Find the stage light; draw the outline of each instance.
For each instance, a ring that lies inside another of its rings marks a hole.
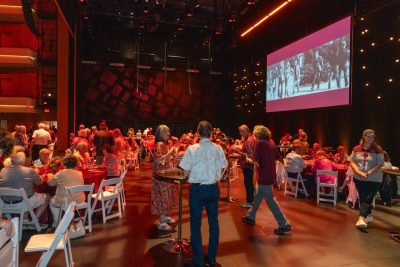
[[[375,45],[374,41],[372,44],[371,42],[371,46],[375,46]]]
[[[363,67],[362,65],[362,69],[366,69],[366,68],[365,64]]]
[[[381,96],[377,96],[377,99],[381,99]]]
[[[250,6],[255,4],[255,1],[253,0],[248,0],[247,2],[247,6],[248,4]]]
[[[294,0],[289,0],[285,1],[279,6],[267,15],[261,19],[256,23],[241,34],[241,37],[243,37],[255,28],[257,27],[266,20],[281,9],[289,3],[293,1]]]
[[[365,86],[368,87],[369,85],[369,83],[365,83]]]
[[[364,49],[360,49],[360,52],[363,53],[364,51]]]
[[[396,59],[395,61],[397,64],[400,60],[398,59]]]
[[[388,38],[392,41],[394,38],[395,37],[392,37]]]
[[[391,78],[389,78],[388,81],[391,82],[394,80]]]

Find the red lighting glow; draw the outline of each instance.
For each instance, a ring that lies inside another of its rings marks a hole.
[[[282,4],[265,16],[252,26],[246,30],[246,31],[241,34],[241,37],[243,37],[253,30],[253,29],[257,27],[266,20],[281,9],[294,0],[287,0],[282,3]]]

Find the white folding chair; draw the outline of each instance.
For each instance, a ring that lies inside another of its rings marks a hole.
[[[5,188],[0,188],[0,218],[4,214],[6,215],[7,219],[12,220],[12,214],[19,214],[19,240],[21,240],[22,234],[23,222],[24,214],[28,212],[30,215],[37,231],[37,232],[41,232],[41,228],[39,224],[38,219],[33,211],[26,194],[24,188],[17,189],[7,188],[3,187]],[[7,203],[2,200],[3,197],[11,197],[9,196],[22,198],[22,201],[18,203],[10,204]]]
[[[89,230],[89,232],[92,232],[92,208],[91,208],[93,189],[94,191],[94,183],[90,184],[92,185],[81,185],[69,187],[66,188],[64,194],[64,207],[68,207],[70,200],[71,202],[71,197],[68,192],[69,191],[70,192],[72,196],[77,193],[87,193],[87,197],[86,202],[81,202],[76,204],[76,209],[79,210],[85,210],[84,216],[82,217],[83,223],[85,226],[85,229]],[[88,219],[88,225],[85,225],[86,224],[86,219]],[[76,200],[72,198],[72,201],[76,202]]]
[[[126,198],[125,194],[124,181],[127,171],[127,169],[125,168],[121,170],[120,180],[121,179],[119,186],[120,196],[121,197],[122,209],[124,212],[126,205]],[[108,186],[107,185],[106,190],[112,192],[115,190],[115,186]],[[108,213],[112,211],[111,210],[115,202],[115,198],[110,205],[107,211]]]
[[[114,178],[106,180],[103,179],[101,183],[98,191],[96,194],[92,194],[92,198],[94,198],[94,202],[92,208],[92,213],[102,210],[103,224],[105,224],[107,220],[117,217],[122,218],[121,203],[121,194],[120,190],[121,184],[121,178]],[[116,198],[118,202],[118,212],[114,214],[111,214],[111,210],[113,205]],[[101,204],[101,208],[95,209],[99,201]],[[107,188],[109,186],[114,186],[112,190],[108,191]],[[107,213],[111,215],[107,215],[106,214],[106,209]]]
[[[71,202],[67,209],[67,210],[56,229],[55,233],[49,234],[41,234],[32,236],[29,241],[25,248],[24,252],[37,252],[41,251],[43,252],[36,266],[37,267],[46,267],[55,251],[56,250],[64,250],[66,265],[68,267],[73,267],[74,265],[70,240],[69,236],[68,227],[74,217],[75,202]]]
[[[317,204],[321,201],[327,202],[331,202],[335,205],[336,205],[337,199],[337,193],[338,173],[337,171],[321,170],[317,170],[316,176],[317,184]],[[325,175],[334,176],[334,182],[332,183],[321,183],[320,180],[320,175]],[[325,189],[329,190],[328,194],[327,192],[326,194]]]
[[[10,240],[8,240],[3,244],[2,242],[0,245],[0,258],[1,262],[0,265],[3,267],[18,267],[19,263],[19,236],[18,238],[19,230],[19,226],[18,217],[14,217],[11,221],[13,225],[13,232]],[[0,236],[2,236],[2,234],[0,231]],[[5,235],[5,230],[4,233]]]
[[[286,173],[287,177],[287,178],[285,182],[284,195],[293,195],[296,199],[297,197],[299,192],[308,197],[309,195],[305,186],[304,181],[308,181],[305,179],[304,180],[300,172],[298,172],[296,176],[296,178],[289,177]]]
[[[129,169],[133,168],[135,171],[139,171],[139,150],[138,150],[131,152],[129,156],[129,164],[127,164]]]

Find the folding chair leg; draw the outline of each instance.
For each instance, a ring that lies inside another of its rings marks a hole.
[[[19,234],[19,241],[21,241],[22,235],[23,221],[24,213],[20,213],[19,220],[19,232],[18,230]]]
[[[38,220],[38,219],[35,214],[34,214],[32,210],[29,210],[30,216],[31,214],[32,221],[33,221],[36,228],[37,232],[40,232],[41,230]]]
[[[88,214],[88,220],[89,232],[92,232],[92,213],[89,209]]]
[[[70,267],[68,266],[70,266],[69,261],[68,245],[69,244],[64,244],[64,251],[66,263],[66,266]]]
[[[104,225],[106,223],[106,219],[105,208],[106,210],[105,203],[102,201],[101,200],[102,205],[102,209],[103,223]]]
[[[121,203],[121,199],[122,198],[118,197],[118,204],[119,218],[121,219],[122,218]]]
[[[298,192],[299,182],[297,179],[296,183],[295,194],[295,198],[297,198]]]

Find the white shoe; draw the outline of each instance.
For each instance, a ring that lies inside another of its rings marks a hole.
[[[241,207],[246,208],[252,208],[252,203],[245,202],[245,203],[240,204]]]
[[[157,229],[159,230],[168,231],[172,229],[173,228],[166,223],[160,223],[157,225]]]
[[[373,220],[373,219],[371,215],[368,215],[364,220],[365,223],[368,224],[374,221]]]
[[[168,224],[172,224],[176,223],[176,220],[171,217],[167,216],[165,219],[166,223]]]
[[[359,219],[356,224],[355,224],[357,228],[364,229],[365,229],[369,226],[367,224],[363,219],[359,218]]]

